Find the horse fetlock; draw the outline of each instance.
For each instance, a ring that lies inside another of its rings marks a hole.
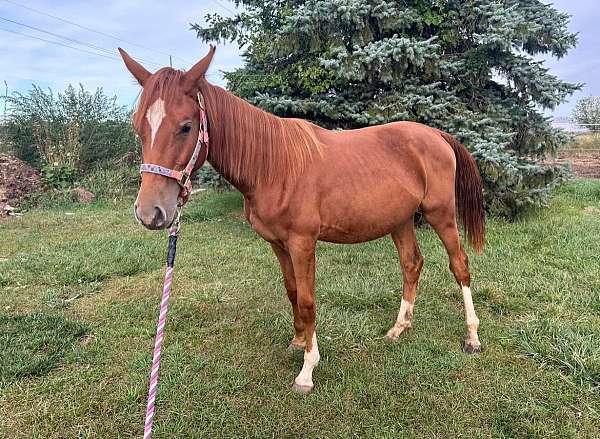
[[[293,339],[291,341],[288,347],[289,350],[304,350],[306,346],[306,343],[304,335],[295,335]]]
[[[469,318],[466,322],[467,327],[469,332],[474,332],[476,333],[479,327],[480,322],[477,316],[474,315],[469,317]]]
[[[406,330],[412,327],[413,311],[414,305],[415,304],[403,299],[401,301],[401,305],[398,314],[396,322],[392,328],[387,332],[386,337],[391,340],[397,340],[400,334]]]

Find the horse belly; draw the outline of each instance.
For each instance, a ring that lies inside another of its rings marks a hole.
[[[321,217],[321,224],[319,236],[319,240],[336,243],[358,243],[373,240],[389,234],[406,221],[412,221],[415,213],[420,204],[421,198],[403,189],[395,188],[395,191],[383,190],[372,191],[368,193],[355,193],[351,196],[347,196],[341,198],[331,194],[322,202],[320,211]]]

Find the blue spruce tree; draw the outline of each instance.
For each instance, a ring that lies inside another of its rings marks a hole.
[[[307,118],[325,127],[347,129],[402,120],[418,121],[450,132],[465,144],[477,159],[485,186],[487,207],[490,212],[513,217],[528,206],[540,206],[547,201],[550,190],[562,180],[564,170],[540,162],[568,140],[565,134],[552,127],[542,110],[555,108],[582,85],[564,82],[552,75],[536,57],[543,55],[562,57],[577,44],[577,36],[568,31],[569,16],[538,0],[236,0],[236,6],[244,6],[237,16],[228,18],[209,13],[206,26],[192,25],[203,41],[227,40],[236,42],[243,48],[244,66],[225,75],[231,91],[261,108],[281,116]]]

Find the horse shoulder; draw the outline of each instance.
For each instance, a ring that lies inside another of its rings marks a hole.
[[[251,197],[245,198],[244,204],[246,217],[251,226],[261,237],[270,242],[286,241],[290,232],[306,235],[318,235],[319,221],[317,191],[310,189],[310,177],[303,179],[296,179],[285,184],[269,185],[255,190]]]

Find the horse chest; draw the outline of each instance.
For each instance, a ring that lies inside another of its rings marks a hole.
[[[275,230],[269,226],[268,222],[264,221],[260,214],[254,206],[245,198],[244,205],[245,215],[247,220],[252,228],[264,239],[270,242],[274,242],[280,239],[277,235]]]

